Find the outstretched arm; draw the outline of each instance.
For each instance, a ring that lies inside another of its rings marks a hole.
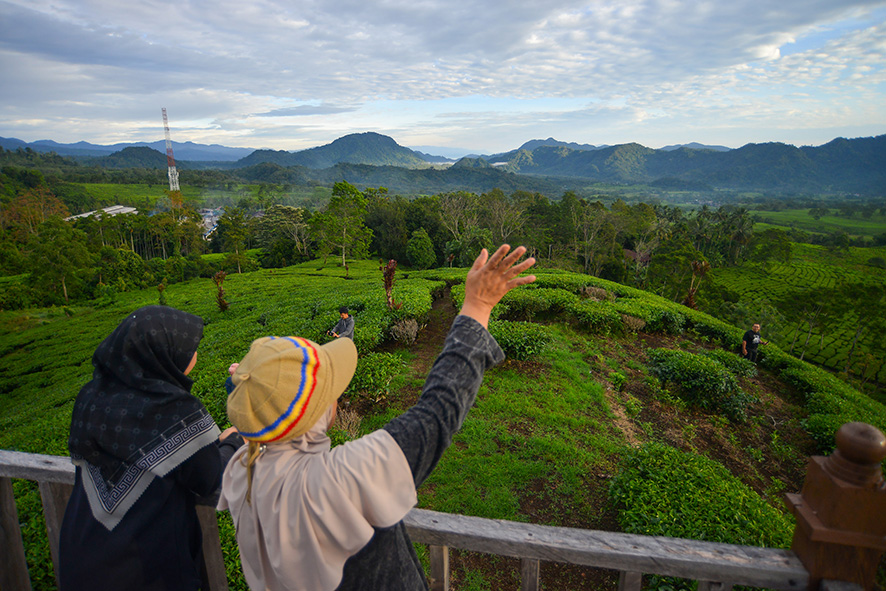
[[[535,276],[517,277],[519,273],[529,268],[535,262],[532,258],[515,265],[526,249],[519,247],[508,256],[510,248],[506,245],[499,248],[490,258],[484,248],[467,277],[465,287],[465,300],[460,314],[455,320],[444,345],[424,385],[422,396],[414,406],[385,426],[402,450],[412,471],[416,487],[427,478],[461,426],[476,397],[486,369],[501,361],[504,355],[486,328],[491,310],[510,289],[534,281]]]

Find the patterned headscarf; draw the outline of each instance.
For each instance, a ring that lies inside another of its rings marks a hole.
[[[202,338],[203,322],[199,317],[164,306],[148,306],[129,314],[97,348],[93,357],[94,372],[92,380],[81,389],[74,404],[69,444],[72,461],[83,468],[83,482],[94,516],[110,530],[118,523],[154,478],[164,476],[199,450],[218,439],[219,429],[201,402],[189,393],[193,382],[184,374]]]

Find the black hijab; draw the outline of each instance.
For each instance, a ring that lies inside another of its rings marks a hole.
[[[147,306],[129,314],[97,348],[93,357],[93,379],[80,390],[74,405],[69,442],[69,449],[73,462],[84,469],[83,481],[94,516],[110,530],[114,527],[156,476],[164,476],[200,449],[218,438],[218,428],[200,401],[190,394],[192,380],[184,374],[202,338],[203,322],[199,317],[166,306]]]

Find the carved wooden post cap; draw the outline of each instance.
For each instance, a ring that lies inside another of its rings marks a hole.
[[[886,436],[876,428],[868,424],[859,422],[853,422],[842,425],[836,434],[836,444],[837,448],[833,454],[826,459],[825,468],[832,475],[848,483],[864,488],[881,488],[884,484],[880,464],[886,456]]]

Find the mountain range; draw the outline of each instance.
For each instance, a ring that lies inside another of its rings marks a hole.
[[[838,138],[821,146],[797,147],[781,143],[748,144],[738,149],[694,144],[651,149],[636,143],[606,146],[560,142],[552,138],[528,141],[519,148],[501,154],[465,157],[457,161],[409,149],[388,136],[371,132],[345,135],[329,144],[296,152],[203,146],[189,142],[173,145],[178,166],[183,170],[201,168],[238,169],[244,177],[271,182],[346,180],[399,191],[398,182],[413,189],[436,190],[463,182],[466,174],[482,179],[483,187],[515,187],[541,191],[542,186],[559,187],[598,182],[621,184],[644,184],[664,189],[701,190],[723,189],[821,193],[853,193],[882,196],[886,191],[886,135],[852,139]],[[81,151],[70,155],[81,163],[112,168],[166,168],[165,141],[139,145],[121,144],[125,148],[113,151],[114,146],[96,146],[110,153],[96,154],[94,145],[83,142],[67,145],[45,140],[28,144],[19,140],[0,138],[0,146],[10,150],[29,147],[36,151]],[[352,176],[341,178],[344,169]],[[460,188],[478,190],[475,185]]]

